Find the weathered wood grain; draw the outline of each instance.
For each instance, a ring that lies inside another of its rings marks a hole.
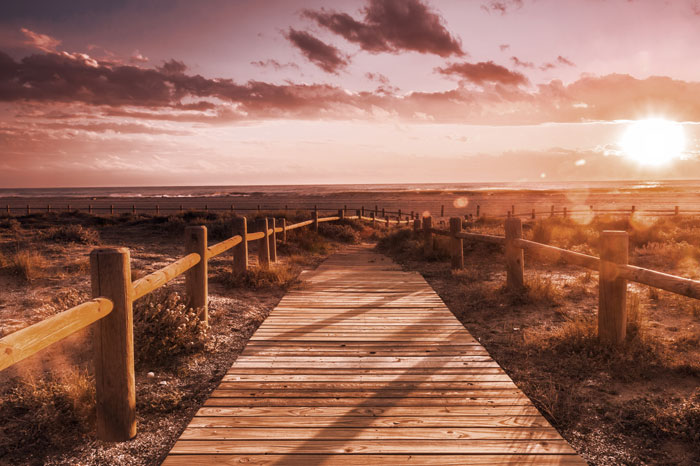
[[[179,439],[164,464],[168,465],[227,464],[363,465],[386,464],[584,464],[477,341],[464,328],[420,275],[403,271],[387,259],[360,246],[332,256],[313,273],[304,274],[305,287],[289,292],[251,338],[249,343]]]

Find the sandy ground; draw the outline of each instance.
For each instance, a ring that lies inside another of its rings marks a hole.
[[[98,441],[94,436],[94,425],[75,426],[75,419],[62,419],[62,407],[56,408],[55,393],[43,391],[36,382],[46,378],[87,374],[89,386],[92,369],[91,336],[89,328],[50,347],[0,373],[0,392],[5,400],[17,400],[17,389],[23,396],[19,402],[0,403],[0,464],[71,464],[154,465],[160,463],[196,411],[242,350],[248,339],[285,293],[283,289],[274,287],[257,290],[230,287],[222,280],[231,270],[230,255],[225,254],[210,261],[210,327],[205,351],[189,356],[176,358],[170,364],[136,367],[138,435],[133,441],[115,444]],[[96,245],[46,241],[41,238],[56,220],[49,219],[32,228],[21,228],[22,245],[17,243],[16,226],[0,228],[0,250],[7,255],[16,247],[28,247],[44,257],[41,276],[28,282],[0,267],[0,336],[8,334],[82,302],[90,297],[88,253]],[[168,234],[156,223],[126,227],[122,225],[98,227],[100,245],[126,246],[130,249],[135,276],[144,275],[169,263],[184,254],[180,234]],[[324,258],[324,254],[306,255],[302,257],[294,256],[295,272],[314,267]],[[179,277],[167,286],[168,290],[183,293],[183,278]],[[281,252],[280,259],[283,264],[291,257]],[[251,262],[255,263],[255,247],[251,248]],[[328,252],[337,246],[329,244]],[[154,372],[154,377],[148,377],[148,372]]]
[[[700,323],[697,301],[665,293],[652,293],[644,286],[630,285],[628,301],[638,300],[641,310],[641,334],[618,352],[601,347],[595,340],[595,319],[598,303],[597,276],[574,266],[544,262],[526,256],[526,280],[535,291],[528,296],[513,296],[504,291],[505,273],[501,248],[475,243],[465,243],[465,271],[452,274],[447,258],[420,259],[420,241],[411,240],[389,253],[407,269],[419,271],[469,331],[479,340],[539,409],[586,460],[595,465],[644,464],[666,464],[691,465],[700,462]]]

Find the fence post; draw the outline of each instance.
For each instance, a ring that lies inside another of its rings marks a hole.
[[[276,230],[276,221],[274,217],[273,217],[268,220],[268,226],[272,231],[269,237],[269,241],[270,259],[273,264],[277,262],[276,239],[277,241],[276,233],[275,228]]]
[[[282,238],[281,242],[286,244],[287,240],[287,230],[286,217],[282,217],[280,220],[282,224]]]
[[[390,227],[390,220],[388,216],[385,216],[384,218],[386,223],[385,224],[386,229],[389,229]]]
[[[98,438],[107,441],[127,441],[136,435],[134,360],[133,343],[133,316],[132,287],[129,250],[125,248],[103,248],[94,250],[90,253],[92,297],[105,297],[113,301],[113,310],[106,316],[93,324],[93,343],[96,390],[96,425]]]
[[[359,218],[357,219],[361,219],[361,210],[357,209],[359,210],[356,210],[356,216]]]
[[[398,209],[398,213],[397,217],[399,221],[400,222],[402,218],[402,213],[401,209]]]
[[[208,282],[207,231],[206,226],[188,226],[185,230],[185,238],[186,254],[197,253],[200,257],[200,262],[186,272],[186,292],[190,306],[194,309],[199,310],[200,316],[205,323],[208,323],[208,311],[207,307],[208,295]]]
[[[520,218],[514,217],[506,219],[505,226],[505,253],[507,276],[507,281],[506,285],[509,290],[519,290],[524,288],[524,253],[523,249],[516,246],[512,241],[522,238],[522,222]]]
[[[631,210],[631,214],[634,214],[636,210],[636,207],[633,205],[632,204]]]
[[[319,229],[319,225],[318,218],[319,218],[318,214],[318,210],[316,206],[314,206],[313,219],[313,228],[314,232],[318,233]]]
[[[183,212],[183,206],[181,203],[179,206],[179,211],[182,212]]]
[[[342,220],[344,220],[345,216],[345,211],[343,209],[339,209],[338,212],[338,217]]]
[[[555,214],[554,205],[551,206],[550,217],[554,217]]]
[[[476,217],[479,218],[480,216],[480,205],[477,205],[476,208]]]
[[[421,227],[421,223],[420,219],[414,219],[413,224],[413,229],[415,234],[417,235],[419,232]]]
[[[433,253],[433,238],[431,230],[432,226],[432,216],[427,216],[423,218],[424,245],[424,251],[426,255]]]
[[[159,215],[160,213],[159,205],[157,203],[156,205],[156,215]]]
[[[375,228],[376,228],[376,216],[375,212],[370,212],[370,214],[372,221],[372,227]]]
[[[31,205],[27,204],[26,209],[26,214],[29,215],[30,215],[30,206]]]
[[[382,217],[384,218],[386,217],[385,208],[382,208]]]
[[[462,229],[462,222],[460,217],[450,217],[450,230],[452,247],[451,262],[452,269],[464,269],[463,243],[463,239],[456,236]]]
[[[512,215],[515,216],[515,205],[512,205],[511,208]]]
[[[364,217],[365,215],[365,210],[364,206],[361,206],[361,217]]]
[[[6,204],[6,211],[9,216],[11,213],[10,205],[8,204]]]
[[[679,215],[679,206],[675,206],[675,215]],[[9,210],[8,208],[8,212],[9,214]]]
[[[628,264],[628,256],[629,239],[627,231],[603,231],[600,237],[600,257],[599,288],[598,332],[599,340],[617,345],[624,341],[626,334],[627,317],[626,300],[627,280],[619,278],[616,264]]]
[[[92,204],[89,204],[88,209],[88,213],[91,214],[92,214],[92,210],[93,210]],[[9,212],[9,207],[8,209],[8,214]]]
[[[536,212],[534,208],[532,209],[531,218],[534,219],[536,218]]]
[[[439,216],[444,217],[444,205],[441,205],[441,215]]]
[[[378,205],[375,205],[374,211],[375,215],[376,216],[377,216],[379,212],[378,209]]]
[[[258,245],[258,262],[261,267],[269,267],[270,261],[270,255],[268,235],[268,223],[267,218],[257,218],[255,224],[257,232],[262,232],[264,233],[263,237],[259,240]]]
[[[233,248],[233,269],[234,273],[244,273],[248,267],[248,258],[247,225],[247,221],[246,217],[236,217],[234,220],[234,227],[233,236],[240,235],[243,240]]]
[[[114,206],[112,205],[110,205],[110,215],[113,215],[114,213]]]

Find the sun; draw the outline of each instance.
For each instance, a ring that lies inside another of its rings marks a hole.
[[[626,156],[642,165],[653,166],[661,166],[681,157],[685,147],[685,135],[681,123],[658,118],[634,121],[628,126],[620,141],[625,156]]]

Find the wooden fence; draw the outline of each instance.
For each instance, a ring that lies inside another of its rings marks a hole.
[[[629,239],[627,231],[603,231],[600,237],[600,257],[583,254],[528,240],[522,239],[522,220],[516,217],[506,218],[505,223],[505,237],[467,232],[462,232],[462,219],[454,217],[450,219],[450,230],[432,228],[432,218],[426,216],[422,222],[414,219],[414,233],[423,235],[425,252],[429,253],[433,251],[433,235],[441,235],[450,237],[451,264],[454,269],[464,268],[463,249],[463,240],[480,241],[504,246],[506,276],[506,285],[508,289],[517,290],[524,288],[524,250],[536,252],[544,260],[566,262],[599,272],[598,336],[602,341],[616,345],[622,343],[626,336],[627,317],[626,298],[627,282],[631,281],[660,289],[691,298],[700,299],[700,281],[693,280],[635,266],[628,264]]]
[[[4,208],[0,209],[0,213],[8,216],[19,215],[29,215],[39,213],[74,213],[85,212],[89,214],[96,214],[103,213],[108,215],[131,214],[153,214],[157,215],[171,213],[200,212],[228,212],[232,213],[241,212],[288,212],[292,211],[323,212],[336,212],[336,207],[311,206],[294,207],[290,209],[288,205],[280,205],[274,206],[258,204],[254,206],[247,205],[237,206],[231,203],[229,207],[219,206],[210,206],[206,204],[194,207],[181,204],[177,206],[163,206],[156,204],[150,206],[143,204],[105,204],[95,205],[91,204],[75,206],[70,204],[60,205],[50,204],[42,205],[36,203],[18,206],[6,204]],[[345,205],[342,210],[347,211],[360,210],[362,216],[373,212],[376,217],[383,218],[387,215],[414,218],[418,213],[398,210],[394,211],[375,205],[373,210],[363,206],[353,209]]]
[[[207,321],[208,282],[207,263],[211,259],[233,248],[233,272],[244,272],[249,266],[248,246],[249,242],[257,242],[259,266],[265,267],[277,261],[276,245],[278,241],[286,242],[287,232],[310,225],[318,233],[319,223],[350,219],[369,221],[374,225],[381,223],[388,228],[392,225],[407,225],[412,221],[399,213],[394,220],[385,215],[381,218],[373,211],[366,217],[362,209],[358,209],[355,216],[346,216],[346,209],[339,209],[337,216],[319,218],[319,211],[314,209],[312,219],[287,226],[285,218],[258,218],[250,232],[245,217],[234,217],[233,236],[209,247],[206,226],[186,226],[185,237],[186,255],[165,267],[142,278],[132,281],[129,248],[97,248],[90,253],[91,282],[93,299],[0,339],[0,371],[90,325],[94,325],[93,344],[96,390],[97,434],[100,439],[110,441],[126,441],[136,435],[134,358],[133,341],[133,302],[153,291],[180,275],[185,274],[185,287],[190,306],[198,311],[202,320]]]

